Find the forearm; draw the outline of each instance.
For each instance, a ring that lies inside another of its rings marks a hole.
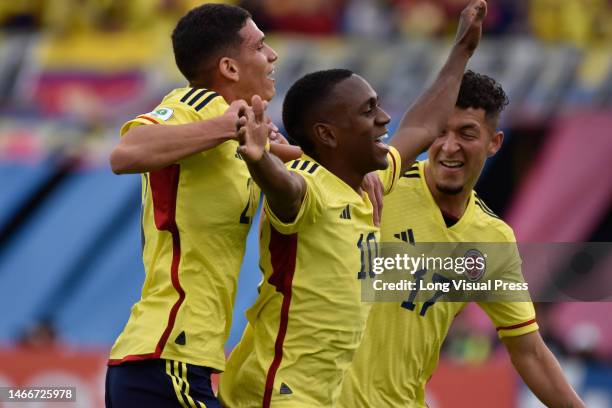
[[[455,45],[433,84],[422,94],[403,116],[393,139],[392,145],[396,147],[402,157],[403,168],[409,167],[419,154],[430,146],[438,135],[443,131],[454,109],[457,99],[463,75],[471,53],[465,46]]]
[[[290,145],[286,144],[274,143],[270,143],[270,152],[286,163],[290,161],[298,159],[303,153],[301,149],[297,146]]]
[[[512,362],[517,371],[527,385],[536,396],[548,407],[571,408],[586,407],[567,381],[559,364],[554,356],[543,342],[538,334],[537,339],[529,344],[526,343],[519,348],[509,349]],[[531,334],[533,338],[536,335]]]
[[[235,125],[222,116],[213,119],[182,125],[143,125],[133,127],[121,138],[120,142],[113,150],[110,157],[111,168],[116,174],[146,172],[165,167],[191,155],[213,148],[226,141],[235,137]]]
[[[263,155],[257,162],[247,162],[249,171],[252,176],[254,181],[258,184],[268,201],[268,205],[279,219],[284,222],[290,222],[294,220],[298,213],[306,190],[305,182],[302,177],[287,170],[282,161],[274,155],[264,151]]]

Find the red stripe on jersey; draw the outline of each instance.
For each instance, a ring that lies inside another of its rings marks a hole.
[[[140,115],[136,118],[148,120],[154,124],[159,124],[159,122],[155,120],[154,119],[144,115]]]
[[[109,359],[106,365],[113,366],[119,365],[126,362],[137,361],[152,359],[157,358],[154,353],[147,353],[149,354],[130,355],[123,357],[125,358],[119,359]]]
[[[395,158],[393,154],[390,154],[390,155],[392,159],[393,168],[392,177],[393,177],[392,180],[391,185],[388,191],[391,191],[395,182],[396,175],[396,171],[398,171],[397,166],[397,164]]]
[[[275,343],[275,352],[274,357],[267,374],[263,399],[263,408],[269,408],[270,406],[274,383],[276,373],[281,363],[283,354],[283,344],[287,329],[288,324],[290,301],[291,303],[291,287],[295,269],[297,253],[297,234],[285,235],[281,234],[271,226],[271,234],[269,247],[273,272],[268,282],[276,287],[277,291],[281,292],[283,296],[283,300],[281,308],[279,329]]]
[[[510,330],[519,328],[530,325],[531,324],[536,322],[536,319],[533,319],[522,323],[510,326],[502,327],[497,327],[496,329],[497,331],[504,330]]]
[[[159,340],[156,347],[153,358],[159,358],[163,350],[169,336],[172,331],[178,311],[185,298],[185,293],[180,284],[179,277],[179,266],[181,254],[180,238],[178,228],[176,222],[176,207],[180,168],[179,164],[174,164],[163,169],[151,172],[149,177],[154,211],[154,219],[157,229],[161,231],[167,231],[171,233],[172,241],[171,282],[179,297],[172,307],[169,314],[167,326]]]

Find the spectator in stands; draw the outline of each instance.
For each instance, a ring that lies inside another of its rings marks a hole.
[[[271,0],[242,0],[240,5],[253,13],[255,19],[261,22],[264,29],[271,31],[279,31],[312,34],[333,34],[339,31],[345,0],[286,0],[282,2]]]
[[[559,42],[567,42],[580,46],[584,46],[596,42],[602,42],[611,37],[610,23],[612,18],[612,6],[608,0],[566,0],[562,2],[555,0],[530,0],[529,15],[532,30],[535,35],[544,40]]]
[[[38,28],[40,24],[40,0],[23,0],[19,1],[0,1],[0,27],[4,29],[13,31],[16,30],[33,30]]]

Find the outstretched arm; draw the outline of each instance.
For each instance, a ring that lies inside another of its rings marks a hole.
[[[222,116],[208,120],[181,125],[156,125],[136,126],[130,129],[121,139],[119,143],[113,150],[110,157],[111,169],[117,174],[146,172],[165,167],[191,155],[211,149],[228,140],[236,138],[235,127],[239,109],[247,104],[242,99],[232,103]],[[271,152],[286,162],[299,158],[303,152],[299,147],[289,145],[272,123],[274,134],[270,136],[271,146]]]
[[[238,153],[243,157],[254,180],[259,186],[266,197],[269,207],[280,220],[288,223],[294,220],[298,213],[306,191],[306,181],[298,174],[288,171],[281,160],[266,150],[270,128],[266,125],[264,114],[266,107],[260,97],[255,95],[252,100],[251,108],[242,107],[239,112],[238,129],[238,139],[240,143]]]
[[[235,138],[235,126],[239,109],[246,104],[242,99],[232,103],[225,113],[217,118],[180,125],[148,125],[131,127],[121,138],[120,142],[113,150],[110,157],[111,169],[117,174],[147,172],[165,167],[191,155],[213,148],[226,141]]]
[[[407,111],[401,120],[391,144],[399,150],[402,160],[402,172],[412,165],[418,154],[427,149],[444,129],[452,113],[457,100],[461,82],[467,63],[477,47],[481,38],[482,24],[487,11],[487,4],[485,0],[472,0],[466,8],[462,11],[457,32],[455,43],[445,64],[439,73],[435,81],[416,101]]]
[[[558,362],[543,341],[538,331],[519,336],[503,338],[502,340],[510,355],[512,363],[521,377],[535,395],[548,407],[569,408],[583,408],[585,405],[567,381]]]

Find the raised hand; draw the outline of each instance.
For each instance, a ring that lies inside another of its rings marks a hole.
[[[472,0],[461,13],[455,43],[456,45],[465,47],[468,52],[472,54],[478,46],[482,35],[482,23],[487,13],[487,2],[484,0]]]
[[[259,161],[265,152],[271,127],[266,123],[265,112],[267,105],[258,95],[253,95],[251,102],[251,107],[241,106],[238,111],[237,134],[237,138],[240,144],[237,151],[247,163],[252,163]]]

